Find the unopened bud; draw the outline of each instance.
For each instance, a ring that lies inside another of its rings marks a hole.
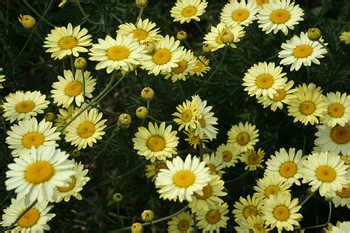
[[[181,41],[186,40],[188,35],[187,36],[187,32],[182,30],[178,32],[177,33],[176,38]]]
[[[24,28],[29,29],[33,28],[36,23],[36,22],[35,18],[30,15],[20,15],[18,19],[20,23],[21,23]]]
[[[309,28],[307,32],[307,35],[310,40],[316,41],[320,39],[321,35],[321,30],[318,28]]]
[[[145,222],[149,222],[153,220],[154,218],[154,212],[151,210],[144,210],[141,215],[142,220]]]
[[[143,227],[141,223],[133,223],[131,227],[131,232],[134,233],[142,233],[143,231]]]
[[[122,113],[121,115],[120,113],[118,120],[118,124],[124,128],[128,128],[130,125],[132,121],[131,115],[126,113]]]
[[[149,112],[147,108],[143,106],[139,107],[136,109],[136,116],[140,119],[145,119],[148,115]]]
[[[148,4],[148,0],[135,0],[136,6],[139,8],[143,8],[147,6]]]
[[[83,57],[79,57],[75,59],[74,64],[75,68],[80,69],[85,69],[85,68],[87,65],[87,60]]]
[[[142,89],[141,93],[141,97],[146,100],[150,100],[153,99],[154,95],[154,90],[150,87],[146,87]]]

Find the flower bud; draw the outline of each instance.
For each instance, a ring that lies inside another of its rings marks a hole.
[[[203,44],[202,48],[203,52],[207,52],[205,53],[210,52],[211,52],[211,46],[208,44]]]
[[[117,203],[122,201],[123,199],[123,195],[120,193],[114,193],[112,197],[113,201]]]
[[[234,38],[234,36],[232,32],[227,30],[228,31],[226,31],[222,34],[220,38],[221,40],[224,44],[231,43],[233,42]]]
[[[122,113],[121,115],[120,113],[118,120],[118,124],[124,128],[128,128],[130,125],[132,121],[131,115],[126,113]]]
[[[182,30],[178,32],[177,33],[176,38],[181,41],[186,40],[188,35],[187,36],[187,32]]]
[[[85,69],[85,68],[87,65],[87,60],[83,57],[79,57],[75,59],[74,64],[75,68],[78,69]]]
[[[316,41],[320,39],[321,35],[321,30],[318,28],[309,28],[307,32],[307,35],[310,40]]]
[[[21,23],[24,28],[29,29],[33,28],[36,23],[36,22],[35,18],[30,15],[20,15],[18,19],[20,23]]]
[[[144,210],[141,215],[142,220],[145,222],[149,222],[153,220],[154,218],[154,212],[151,210]]]
[[[143,8],[147,6],[148,4],[148,0],[135,0],[136,6],[139,8]]]
[[[131,227],[131,233],[142,233],[143,231],[143,227],[141,223],[133,223]]]
[[[146,87],[142,89],[141,93],[141,97],[146,100],[150,100],[153,99],[154,95],[154,90],[150,87]]]
[[[148,115],[149,112],[147,108],[143,106],[141,106],[137,108],[136,111],[136,116],[140,119],[145,119]]]
[[[52,112],[49,112],[45,114],[45,120],[49,122],[54,122],[56,118],[56,114]]]

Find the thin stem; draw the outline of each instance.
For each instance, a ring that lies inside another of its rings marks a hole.
[[[141,7],[139,13],[137,17],[136,23],[139,22],[139,21],[141,18],[144,11],[144,7]]]
[[[23,1],[26,6],[38,17],[39,17],[46,23],[52,27],[55,27],[55,25],[49,22],[44,16],[45,15],[41,15],[26,1],[28,0],[25,0]],[[52,2],[53,1],[50,1],[49,6],[51,6]]]
[[[248,174],[249,174],[249,171],[247,171],[243,173],[239,176],[231,180],[226,181],[225,183],[232,183],[238,180],[239,180]]]
[[[308,202],[311,197],[315,194],[315,192],[311,192],[301,203],[300,205],[302,206]]]
[[[97,22],[88,18],[91,17],[86,13],[82,6],[81,7],[80,1],[76,1],[76,3],[80,11],[83,16],[83,20],[85,20],[93,24],[101,25],[100,24],[102,23]]]
[[[305,226],[304,230],[308,229],[312,229],[321,228],[326,226],[330,223],[332,212],[332,203],[330,202],[328,202],[329,208],[328,217],[326,222],[322,224],[312,226],[306,227]]]
[[[32,204],[27,207],[25,211],[22,211],[24,212],[20,214],[16,219],[10,226],[5,228],[5,231],[11,230],[11,229],[15,228],[16,225],[19,220],[37,203],[37,201],[36,199]]]

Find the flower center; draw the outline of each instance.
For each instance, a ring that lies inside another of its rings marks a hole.
[[[233,156],[232,152],[230,151],[226,151],[228,150],[222,152],[222,157],[225,162],[230,162],[232,160]]]
[[[271,196],[272,195],[276,195],[280,190],[279,186],[275,185],[270,185],[266,187],[264,191],[264,195],[267,197]]]
[[[238,9],[233,11],[231,16],[234,21],[242,22],[242,21],[246,20],[249,16],[250,14],[248,10],[246,9]]]
[[[331,117],[335,118],[339,118],[343,116],[345,111],[345,109],[343,105],[339,103],[333,103],[328,106],[328,113]]]
[[[197,194],[196,192],[195,194],[196,198],[202,200],[206,200],[212,196],[213,192],[213,191],[212,187],[208,184],[209,185],[204,186],[202,190],[203,194],[201,195]]]
[[[289,219],[290,213],[288,207],[287,207],[284,205],[279,205],[274,208],[273,213],[274,217],[279,221],[287,221]]]
[[[278,9],[273,11],[272,11],[270,15],[270,20],[275,24],[283,24],[287,22],[291,17],[291,15],[289,11],[282,9]]]
[[[291,161],[287,161],[287,162],[282,163],[279,169],[279,172],[282,177],[287,178],[294,177],[294,176],[297,172],[297,166],[295,162]]]
[[[71,49],[75,47],[78,43],[78,41],[75,37],[71,36],[64,36],[66,37],[62,37],[58,42],[58,46],[62,49]]]
[[[313,49],[310,45],[304,44],[305,45],[300,45],[296,46],[293,50],[293,56],[297,58],[304,58],[309,56],[313,53]]]
[[[92,122],[88,121],[86,121],[80,124],[79,125],[77,129],[77,133],[79,136],[80,137],[84,139],[91,137],[95,132],[96,130],[95,126]]]
[[[182,9],[184,10],[181,11],[181,15],[184,17],[190,17],[194,16],[197,12],[197,8],[194,6],[190,6],[192,5],[188,6]]]
[[[183,60],[179,61],[181,62],[177,62],[177,64],[178,66],[174,68],[172,68],[172,72],[176,74],[178,74],[182,73],[187,69],[188,65],[187,61]]]
[[[111,48],[107,49],[106,54],[109,59],[115,61],[120,61],[125,59],[129,57],[130,53],[130,52],[129,48],[125,47],[126,46],[122,46],[116,45],[118,46],[109,47]]]
[[[76,185],[76,181],[77,181],[75,176],[73,176],[72,175],[71,180],[67,185],[58,187],[57,188],[59,192],[67,192],[72,190]]]
[[[250,141],[250,135],[246,132],[241,132],[237,135],[236,139],[237,143],[243,146],[248,144]]]
[[[172,56],[170,51],[168,49],[164,48],[159,48],[161,49],[157,49],[155,53],[153,55],[152,59],[155,64],[159,65],[163,65],[169,62],[170,61]]]
[[[186,110],[182,112],[181,117],[182,121],[186,123],[190,121],[191,121],[192,117],[193,117],[192,112],[191,110]]]
[[[305,101],[301,103],[300,102],[299,109],[299,110],[302,114],[307,116],[313,114],[315,112],[316,108],[315,104],[311,101]]]
[[[182,232],[187,232],[188,228],[189,230],[190,225],[189,221],[186,219],[182,219],[178,222],[177,226],[178,230],[180,230]]]
[[[210,172],[213,174],[217,174],[218,171],[217,170],[215,165],[211,163],[208,163],[207,166],[208,167]]]
[[[153,152],[157,152],[162,151],[165,147],[166,143],[164,138],[158,135],[152,135],[147,141],[147,147]]]
[[[82,83],[80,81],[74,80],[70,82],[69,82],[64,89],[65,96],[66,95],[70,97],[73,97],[78,96],[81,92],[82,94],[83,87]]]
[[[260,163],[262,161],[260,161],[261,159],[259,155],[259,154],[254,151],[251,151],[248,156],[247,163],[249,165],[256,165]]]
[[[257,208],[256,207],[252,205],[250,205],[246,206],[243,210],[243,215],[247,220],[249,217],[256,216],[257,216],[258,212]]]
[[[284,89],[278,89],[274,95],[272,100],[276,102],[282,101],[286,97],[287,93]]]
[[[344,198],[350,198],[350,183],[348,183],[341,191],[337,191],[336,193],[339,197]]]
[[[25,148],[29,149],[33,147],[37,148],[37,147],[42,145],[44,143],[45,139],[44,135],[42,133],[38,132],[29,132],[24,135],[22,139],[22,144]]]
[[[261,74],[257,76],[255,82],[258,88],[265,89],[271,88],[274,82],[272,75],[268,74]]]
[[[17,222],[18,225],[22,228],[29,228],[35,225],[38,221],[40,217],[40,213],[38,209],[36,208],[32,208],[25,212],[25,213]]]
[[[209,224],[214,224],[218,223],[221,219],[221,215],[219,210],[213,209],[215,210],[209,210],[206,215],[206,219]]]
[[[133,32],[133,36],[136,40],[141,41],[146,39],[148,35],[148,32],[142,29],[138,29],[140,28],[136,29]]]
[[[350,127],[346,125],[347,126],[336,126],[331,129],[330,136],[333,141],[338,144],[345,144],[349,142],[350,140]]]
[[[334,168],[327,165],[320,165],[316,170],[316,176],[320,181],[329,183],[335,180],[337,175],[335,170]]]
[[[173,182],[175,186],[182,188],[187,188],[192,185],[195,181],[196,177],[194,173],[192,171],[188,170],[181,170],[177,172],[176,172],[173,177]]]
[[[24,177],[26,181],[30,183],[35,185],[46,182],[47,181],[51,179],[55,172],[53,165],[46,161],[37,161],[27,166],[24,173]]]
[[[265,4],[269,3],[269,0],[256,0],[257,5],[261,6]]]
[[[16,104],[15,108],[16,112],[21,113],[27,113],[32,111],[35,107],[36,106],[34,102],[30,100],[26,100],[22,101]]]
[[[205,128],[206,126],[206,122],[205,118],[201,117],[203,118],[198,119],[199,124],[201,128]]]

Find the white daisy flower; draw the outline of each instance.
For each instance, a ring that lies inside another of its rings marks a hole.
[[[253,22],[256,18],[256,15],[259,9],[255,3],[256,2],[243,0],[244,1],[237,2],[239,1],[233,1],[226,4],[223,8],[221,12],[221,22],[222,22],[228,25],[233,25],[238,24],[242,25],[247,26]]]
[[[343,126],[350,120],[350,96],[349,96],[345,93],[341,93],[337,91],[338,92],[333,92],[327,93],[325,100],[325,102],[327,106],[327,110],[326,112],[321,119],[321,123],[322,122],[330,127],[333,127],[337,125],[337,124]]]
[[[274,195],[289,193],[290,193],[289,187],[290,188],[292,184],[283,179],[278,175],[274,173],[272,174],[266,175],[262,178],[257,180],[257,185],[253,187],[255,191],[257,196],[263,199],[268,198]]]
[[[140,19],[135,23],[137,24],[130,23],[126,23],[119,25],[117,30],[116,33],[122,35],[129,36],[127,35],[132,35],[134,39],[140,43],[146,42],[155,42],[162,38],[161,37],[159,33],[159,29],[156,24],[148,19],[144,20]]]
[[[350,125],[347,124],[343,126],[338,125],[333,127],[329,127],[325,125],[321,125],[317,126],[318,130],[316,133],[315,146],[315,150],[318,151],[328,151],[336,153],[349,154],[350,152]]]
[[[239,151],[233,144],[227,143],[229,144],[223,144],[218,147],[216,151],[216,157],[221,159],[221,162],[225,168],[231,167],[235,166],[235,165],[238,161],[240,153],[240,149]]]
[[[343,206],[348,208],[349,210],[350,208],[350,182],[348,182],[342,189],[337,191],[332,195],[331,200],[333,203],[335,207]]]
[[[172,21],[176,22],[180,22],[181,24],[188,23],[192,20],[199,21],[201,21],[199,17],[205,13],[205,10],[208,4],[206,0],[177,0],[174,7],[170,10],[170,13],[174,20]]]

